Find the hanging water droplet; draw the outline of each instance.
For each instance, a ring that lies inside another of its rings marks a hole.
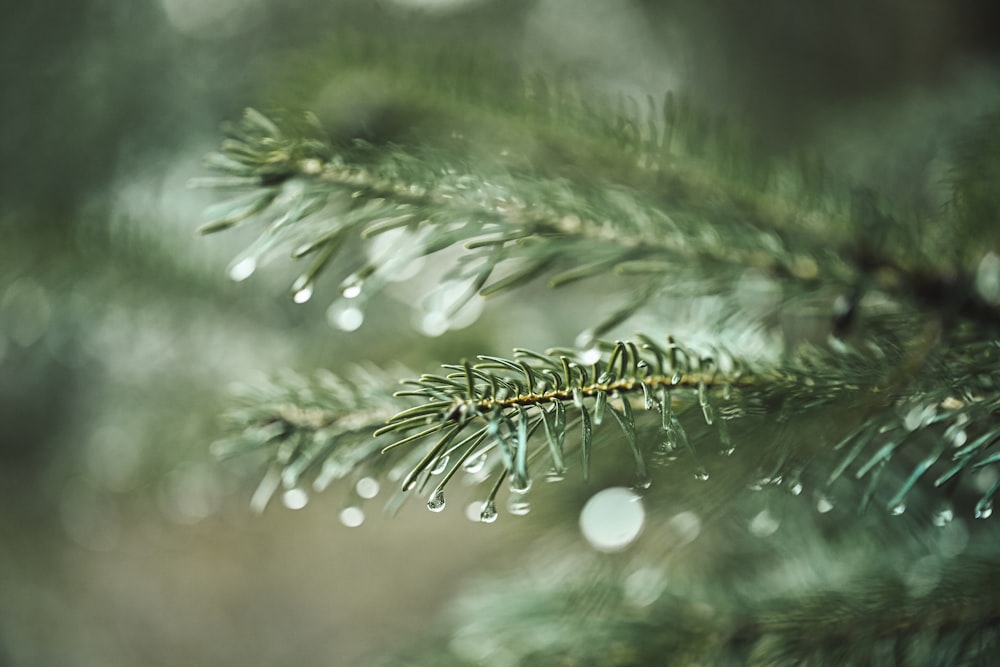
[[[576,346],[582,350],[578,355],[580,362],[586,365],[590,365],[598,362],[601,357],[601,352],[595,341],[594,332],[589,329],[580,333],[575,340]]]
[[[293,488],[285,491],[282,495],[282,502],[288,509],[297,510],[304,508],[308,502],[308,495],[305,490],[298,488]]]
[[[364,281],[358,274],[352,274],[343,280],[340,286],[340,292],[345,299],[354,299],[360,296],[362,293]]]
[[[479,517],[481,522],[486,523],[492,523],[496,521],[499,516],[493,501],[486,501],[482,506]]]
[[[330,324],[336,328],[348,332],[354,331],[361,327],[364,321],[364,313],[361,309],[342,300],[337,300],[327,310],[327,319]]]
[[[439,311],[431,311],[422,315],[419,319],[417,328],[426,336],[431,337],[437,337],[442,335],[448,331],[450,322],[445,312]]]
[[[899,516],[905,513],[906,509],[906,504],[902,501],[891,507],[890,511],[893,516]]]
[[[353,528],[362,525],[365,519],[364,511],[360,507],[354,506],[343,509],[339,514],[339,519],[344,526]]]
[[[511,492],[520,495],[526,494],[531,488],[532,484],[532,480],[526,477],[522,478],[517,475],[511,476],[509,487]]]
[[[601,551],[610,552],[621,551],[630,545],[639,535],[645,523],[645,511],[640,498],[631,490],[620,487],[611,487],[598,492],[587,501],[580,514],[579,523],[582,534],[593,547]]]
[[[435,460],[429,474],[436,475],[443,473],[446,469],[448,465],[449,461],[449,456],[445,455],[440,457]]]
[[[975,508],[975,518],[980,519],[986,519],[992,516],[993,510],[993,502],[992,498],[979,500]]]
[[[371,477],[364,477],[359,479],[355,485],[356,493],[362,498],[367,499],[371,499],[377,496],[380,490],[380,486],[379,481]]]
[[[638,492],[645,491],[651,488],[652,484],[652,479],[647,475],[637,475],[637,476],[632,488]]]
[[[476,454],[467,459],[462,466],[463,471],[469,474],[477,474],[483,470],[487,459],[487,452],[481,452],[483,453]]]
[[[953,521],[954,517],[954,511],[950,506],[946,505],[937,510],[931,519],[935,526],[942,527],[947,525]]]
[[[708,396],[706,386],[704,382],[700,382],[698,388],[698,393],[699,403],[702,409],[704,418],[707,425],[713,425],[715,418],[715,410]]]
[[[775,533],[780,526],[780,522],[768,509],[764,509],[752,518],[749,525],[749,530],[754,537],[763,538],[768,537]]]
[[[313,294],[313,287],[311,283],[308,283],[293,292],[292,298],[295,303],[299,304],[303,304],[309,301]]]
[[[795,482],[789,486],[789,492],[794,496],[799,496],[803,490],[803,486],[801,482]]]
[[[594,424],[599,425],[602,423],[607,404],[607,393],[603,391],[599,391],[596,396],[595,403],[592,415]]]
[[[985,254],[980,262],[976,272],[975,286],[981,297],[987,302],[993,305],[1000,305],[1000,256],[991,251]]]
[[[709,474],[704,467],[699,467],[696,471],[694,475],[697,480],[702,481],[707,481],[709,478]]]
[[[563,472],[558,471],[554,469],[550,469],[545,475],[546,482],[559,482],[564,480],[565,476]]]
[[[822,514],[830,512],[834,507],[834,505],[830,499],[824,495],[820,494],[817,499],[816,507],[818,512]]]
[[[427,508],[433,512],[440,512],[445,508],[446,502],[443,490],[439,489],[436,489],[427,502]]]
[[[239,260],[230,265],[228,272],[230,279],[237,282],[243,281],[250,277],[255,271],[257,267],[257,262],[255,258],[251,256]]]
[[[513,515],[520,516],[527,515],[530,511],[530,502],[520,499],[511,498],[509,499],[507,506],[508,512]]]

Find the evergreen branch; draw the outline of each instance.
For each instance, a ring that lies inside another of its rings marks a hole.
[[[1000,646],[1000,608],[993,579],[998,564],[995,557],[971,554],[949,560],[935,558],[901,572],[884,564],[870,566],[838,583],[785,595],[768,592],[744,598],[730,590],[712,596],[712,582],[702,582],[700,589],[656,582],[661,565],[647,567],[652,589],[636,590],[607,573],[597,573],[580,563],[523,580],[504,581],[502,586],[482,586],[462,599],[449,657],[458,665],[487,664],[549,665],[553,664],[635,666],[654,664],[689,665],[719,664],[763,665],[924,664],[959,665],[987,664]],[[406,664],[429,664],[409,656]]]
[[[348,244],[369,244],[370,261],[359,264],[340,284],[345,299],[376,291],[395,273],[418,258],[455,245],[464,245],[466,256],[444,277],[470,286],[455,302],[445,306],[445,318],[457,312],[477,291],[485,296],[514,288],[546,273],[554,287],[612,271],[646,274],[648,286],[640,298],[594,330],[596,336],[628,316],[657,290],[680,283],[715,292],[749,268],[796,279],[811,290],[819,277],[837,286],[852,282],[852,271],[822,246],[804,243],[793,230],[747,224],[739,212],[722,205],[698,207],[647,201],[628,188],[603,185],[577,186],[567,181],[450,160],[440,155],[356,142],[350,150],[337,152],[324,141],[316,120],[307,116],[285,129],[255,111],[249,111],[241,125],[230,127],[231,137],[207,163],[227,176],[199,181],[202,185],[251,189],[249,194],[212,208],[203,232],[214,232],[256,217],[268,223],[267,231],[230,266],[231,278],[245,280],[277,247],[294,245],[293,257],[317,256],[312,266],[295,279],[292,292],[297,302],[310,299],[316,278]],[[374,254],[369,243],[384,235],[393,251]]]
[[[275,380],[240,388],[239,404],[224,415],[235,435],[213,443],[212,450],[217,457],[227,458],[259,451],[265,455],[268,472],[261,481],[251,503],[256,511],[262,512],[279,486],[286,491],[299,490],[308,478],[316,491],[321,491],[332,481],[368,467],[380,468],[380,444],[372,439],[371,434],[387,417],[398,411],[399,401],[384,389],[392,383],[383,371],[369,366],[357,366],[348,380],[326,372],[317,373],[311,381],[288,371]]]
[[[724,177],[715,183],[716,193],[671,163],[676,183],[667,196],[652,200],[627,187],[575,183],[539,173],[464,161],[433,152],[356,141],[347,150],[336,150],[313,115],[284,114],[276,121],[249,109],[241,123],[228,126],[229,137],[206,164],[226,175],[195,182],[201,185],[250,191],[209,209],[202,233],[215,232],[255,218],[268,225],[260,237],[229,266],[230,277],[243,281],[280,248],[291,249],[295,259],[313,256],[312,264],[293,281],[292,296],[298,303],[311,299],[317,278],[348,248],[365,247],[368,255],[341,279],[340,291],[347,300],[377,293],[393,276],[423,257],[453,246],[464,246],[464,256],[443,278],[464,286],[437,315],[448,323],[476,293],[492,296],[548,274],[551,287],[613,272],[644,275],[645,285],[634,301],[595,327],[597,337],[628,317],[660,290],[717,292],[733,284],[746,269],[756,269],[781,279],[789,289],[814,290],[821,287],[861,297],[866,289],[874,289],[928,310],[958,313],[977,322],[1000,323],[1000,305],[976,288],[975,270],[928,259],[921,244],[900,239],[894,231],[909,228],[881,210],[870,194],[854,195],[849,225],[827,219],[823,236],[759,206],[750,215]],[[851,228],[857,236],[837,240],[837,229]],[[705,203],[694,204],[692,189],[700,191]]]

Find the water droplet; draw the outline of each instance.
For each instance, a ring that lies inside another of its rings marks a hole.
[[[818,512],[822,514],[830,512],[834,507],[834,505],[829,498],[824,495],[820,495],[817,499],[816,507]]]
[[[360,526],[364,523],[365,517],[364,511],[360,507],[354,506],[343,509],[339,514],[339,519],[344,526],[353,528]]]
[[[932,520],[935,526],[942,527],[951,523],[954,519],[954,512],[952,508],[946,505],[941,508],[933,515]]]
[[[514,498],[510,498],[507,507],[509,513],[513,515],[520,516],[527,515],[530,511],[530,502],[523,500],[519,500]]]
[[[521,478],[517,475],[513,475],[510,480],[509,488],[512,493],[520,495],[526,494],[531,489],[532,481],[529,477]]]
[[[437,488],[427,502],[428,509],[433,512],[440,512],[445,508],[446,502],[443,490]]]
[[[479,516],[479,520],[484,523],[492,523],[496,521],[499,516],[493,501],[486,501],[481,508]]]
[[[360,276],[356,274],[352,274],[343,280],[340,286],[340,292],[345,299],[354,299],[359,297],[362,293],[364,283]]]
[[[719,450],[719,455],[727,457],[733,455],[735,451],[735,447],[732,446],[726,447],[725,446]]]
[[[256,258],[252,257],[246,257],[231,264],[228,271],[230,279],[237,282],[243,281],[250,277],[255,271],[257,267],[257,263]]]
[[[987,519],[992,516],[993,510],[993,502],[992,498],[982,500],[975,506],[975,518],[980,519]]]
[[[550,469],[545,475],[546,482],[561,482],[566,478],[564,473],[554,469]]]
[[[777,531],[780,526],[780,522],[768,509],[764,509],[753,517],[749,525],[749,529],[752,535],[759,538],[763,538],[771,536]]]
[[[903,502],[899,502],[890,509],[890,513],[894,516],[899,516],[905,513],[906,509],[906,504]]]
[[[694,474],[695,478],[700,481],[707,481],[709,478],[709,473],[701,466]]]
[[[1000,256],[991,251],[987,253],[981,260],[977,269],[975,281],[976,289],[984,300],[993,305],[1000,305]]]
[[[355,489],[359,497],[366,499],[371,499],[377,496],[380,490],[380,483],[375,479],[371,477],[363,477],[356,482]]]
[[[445,455],[440,457],[435,460],[429,474],[436,475],[440,474],[445,471],[448,465],[449,461],[449,456]]]
[[[304,508],[308,502],[308,494],[303,489],[297,488],[293,488],[285,491],[282,495],[282,502],[288,509],[297,510]]]
[[[594,494],[587,502],[581,512],[579,520],[580,529],[586,540],[597,550],[607,552],[622,551],[639,536],[645,521],[645,511],[639,496],[629,489],[621,487],[611,487]]]
[[[666,579],[660,570],[650,567],[641,567],[626,578],[623,584],[624,597],[627,602],[638,607],[648,606],[656,601],[666,588]]]
[[[487,452],[483,452],[478,454],[475,454],[465,461],[462,466],[463,471],[469,474],[477,474],[482,471],[487,460]]]
[[[590,365],[595,363],[600,360],[601,356],[600,350],[596,344],[595,338],[592,331],[586,330],[578,335],[575,341],[576,345],[581,351],[578,356],[580,362],[586,365]]]
[[[440,311],[431,311],[420,317],[418,328],[425,336],[432,337],[437,337],[442,335],[448,331],[449,327],[449,320],[446,314]]]
[[[646,475],[637,476],[632,488],[637,491],[641,492],[650,489],[652,485],[652,481],[650,477]]]
[[[348,332],[354,331],[361,327],[364,321],[364,312],[358,307],[346,303],[338,299],[327,309],[327,319],[330,324],[336,328]]]
[[[796,482],[789,486],[789,492],[794,496],[799,496],[803,490],[803,486],[801,482]]]
[[[313,294],[313,288],[312,284],[308,283],[295,291],[292,296],[293,301],[298,304],[303,304],[309,301]]]
[[[700,533],[701,525],[701,521],[697,514],[689,511],[685,511],[677,514],[667,521],[667,525],[670,531],[676,539],[678,545],[682,546],[695,540]]]

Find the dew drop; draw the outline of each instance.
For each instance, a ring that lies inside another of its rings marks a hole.
[[[982,500],[975,506],[975,518],[980,519],[987,519],[991,517],[993,513],[993,500],[991,498]]]
[[[362,294],[363,284],[363,280],[356,274],[352,274],[343,281],[340,286],[340,292],[345,299],[354,299],[358,297]]]
[[[794,496],[799,496],[803,490],[803,486],[801,482],[796,482],[789,487],[789,492]]]
[[[932,520],[935,526],[943,527],[951,523],[954,518],[954,510],[949,506],[945,506],[941,508],[933,515]]]
[[[298,304],[303,304],[309,301],[313,295],[313,285],[308,283],[306,285],[296,290],[292,296],[293,301]]]
[[[517,475],[511,476],[509,487],[511,492],[520,495],[526,494],[532,488],[532,480],[529,478],[521,478]]]
[[[586,540],[597,550],[607,552],[621,551],[627,547],[639,536],[645,521],[645,511],[639,496],[629,489],[621,487],[611,487],[594,494],[583,507],[579,520],[580,529]]]
[[[348,332],[354,331],[361,327],[364,321],[364,313],[361,309],[338,300],[332,304],[327,311],[327,319],[330,324],[336,328]]]
[[[244,281],[248,278],[256,271],[257,263],[255,257],[246,257],[230,265],[228,273],[231,280],[238,282]]]
[[[639,607],[649,606],[661,596],[666,587],[666,580],[661,571],[650,567],[643,567],[630,574],[623,583],[623,591],[625,600],[632,605]]]
[[[771,536],[777,531],[780,526],[780,522],[768,509],[764,509],[753,517],[749,525],[749,529],[752,535],[759,538],[763,538]]]
[[[285,491],[282,495],[282,502],[288,509],[297,510],[304,508],[308,502],[308,494],[303,489],[297,488],[293,488]]]
[[[353,528],[361,526],[364,523],[365,517],[364,511],[359,507],[355,506],[344,508],[339,514],[339,519],[344,526]]]
[[[695,540],[700,533],[702,523],[698,515],[690,511],[685,511],[677,514],[667,521],[667,525],[670,531],[676,539],[678,545],[682,546]]]
[[[433,512],[441,512],[445,507],[446,503],[444,494],[441,489],[436,489],[427,502],[428,509]]]
[[[507,508],[509,513],[513,515],[520,516],[527,515],[530,511],[530,503],[527,501],[511,498],[508,503]]]
[[[440,311],[431,311],[420,317],[418,328],[425,336],[432,337],[437,337],[442,335],[448,331],[450,324],[449,320],[446,314]]]
[[[903,502],[899,502],[890,509],[890,513],[894,516],[900,516],[905,513],[906,509],[906,504]]]
[[[588,365],[597,363],[601,357],[601,350],[595,345],[582,351],[579,356],[581,362]]]
[[[496,521],[499,516],[493,501],[486,501],[481,508],[479,516],[480,521],[484,523],[492,523]]]
[[[445,455],[440,457],[435,460],[429,474],[436,475],[443,473],[447,468],[449,461],[449,456]]]
[[[380,483],[375,478],[369,477],[363,477],[356,482],[355,489],[358,496],[364,499],[371,499],[377,496],[380,490]]]
[[[468,459],[463,463],[462,468],[464,472],[475,475],[482,471],[485,465],[487,458],[487,452],[482,452],[484,453],[477,454]]]
[[[651,488],[652,484],[651,478],[647,475],[637,475],[637,476],[632,488],[638,492],[645,491]]]
[[[982,259],[977,269],[975,283],[976,288],[982,298],[989,303],[993,305],[1000,305],[1000,256],[993,252],[988,252]]]
[[[562,472],[554,469],[550,469],[545,475],[545,481],[551,483],[564,481],[566,475]]]
[[[709,478],[709,473],[701,466],[694,474],[695,478],[700,481],[707,481]]]
[[[830,499],[824,495],[820,495],[817,500],[816,506],[819,513],[824,514],[830,512],[834,507],[834,506]]]

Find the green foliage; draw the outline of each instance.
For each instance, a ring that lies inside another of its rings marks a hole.
[[[505,132],[476,144],[456,135],[428,142],[332,139],[313,114],[247,112],[206,165],[222,174],[197,183],[243,193],[208,210],[204,233],[252,224],[260,235],[230,266],[230,277],[241,281],[278,253],[308,262],[291,285],[293,301],[310,301],[329,272],[341,291],[330,312],[359,307],[425,255],[447,263],[439,282],[449,288],[433,312],[443,330],[477,296],[528,294],[541,277],[552,287],[619,276],[632,290],[624,301],[597,305],[574,346],[540,352],[517,347],[510,358],[485,353],[408,381],[393,394],[381,372],[349,381],[330,375],[310,384],[294,376],[264,389],[231,415],[238,436],[218,446],[224,454],[263,450],[269,467],[253,503],[261,509],[276,488],[297,489],[311,473],[315,488],[350,474],[375,474],[400,484],[390,510],[406,496],[421,495],[431,511],[444,508],[446,487],[463,474],[491,483],[479,516],[488,524],[497,519],[500,490],[523,497],[540,477],[560,479],[576,466],[586,481],[614,456],[629,463],[633,488],[642,494],[683,466],[688,479],[733,472],[717,489],[735,505],[749,487],[783,486],[798,497],[806,481],[822,515],[846,485],[857,510],[876,504],[884,517],[918,506],[923,524],[947,525],[959,511],[988,520],[1000,482],[975,477],[1000,462],[1000,266],[996,247],[983,246],[974,231],[992,223],[995,152],[966,145],[955,151],[952,206],[932,216],[884,201],[864,186],[845,186],[812,157],[771,159],[740,129],[696,108],[687,96],[671,93],[644,106],[627,98],[592,108],[572,85],[528,78],[536,94],[514,95],[507,110],[523,127],[537,123],[550,143],[587,133],[588,177],[552,161],[537,162],[509,150]],[[487,630],[470,621],[464,631],[498,641],[511,632],[511,664],[593,664],[642,665],[668,653],[677,664],[835,664],[916,662],[933,649],[943,664],[977,661],[996,649],[996,602],[983,593],[996,558],[989,554],[933,565],[936,580],[919,589],[893,575],[892,563],[860,569],[804,592],[741,591],[722,608],[696,594],[663,595],[639,612],[627,608],[613,582],[559,581],[522,599],[504,590],[502,603],[479,595]],[[655,304],[711,296],[732,329],[777,331],[729,297],[749,275],[777,284],[785,314],[810,321],[813,330],[771,354],[716,342],[708,330],[680,342],[660,331],[613,343],[600,340],[640,313],[655,322]],[[505,125],[483,110],[484,96],[434,90],[430,99],[468,110],[478,139]],[[572,606],[579,599],[604,601],[598,612]],[[354,330],[360,320],[331,318],[341,329]],[[611,146],[619,159],[611,168],[600,159]],[[725,457],[707,463],[712,442]],[[859,627],[867,632],[858,646],[848,647]],[[729,459],[737,447],[761,449]],[[991,142],[996,123],[983,124]]]

